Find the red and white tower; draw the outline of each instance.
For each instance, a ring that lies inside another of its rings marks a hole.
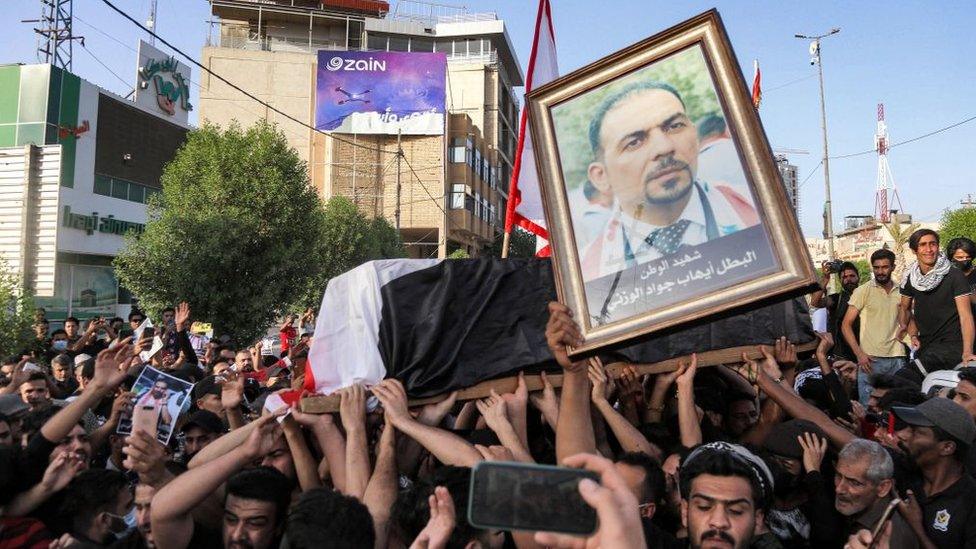
[[[876,203],[875,218],[882,223],[890,222],[892,209],[901,213],[902,206],[889,165],[887,157],[889,142],[883,103],[879,103],[877,109],[877,130],[875,138],[875,143],[878,154],[878,170],[876,186]],[[891,199],[889,203],[889,190]]]

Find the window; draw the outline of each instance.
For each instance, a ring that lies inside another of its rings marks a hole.
[[[109,196],[111,195],[111,180],[108,176],[97,174],[95,175],[93,192],[100,195]]]
[[[380,35],[369,35],[367,38],[367,50],[383,51],[387,51],[387,37]]]
[[[128,200],[128,182],[122,180],[116,179],[112,179],[112,192],[111,197],[118,198]]]
[[[452,163],[461,163],[465,161],[464,143],[461,138],[452,138],[449,154],[449,161]]]
[[[411,51],[414,52],[432,52],[434,49],[434,44],[432,40],[428,39],[412,38],[410,43]]]
[[[453,44],[451,40],[445,41],[437,41],[435,44],[435,52],[444,53],[448,55],[452,55],[452,48]]]
[[[144,203],[145,201],[145,187],[140,185],[130,184],[128,192],[128,200],[135,202]]]
[[[474,150],[474,157],[472,167],[473,172],[480,177],[480,170],[482,158],[480,150]]]
[[[480,193],[476,192],[474,194],[474,213],[476,217],[481,218],[482,216],[482,199]]]
[[[476,56],[481,54],[482,46],[480,39],[466,39],[467,45],[467,51],[468,55],[472,56]]]
[[[404,52],[408,51],[409,45],[409,39],[404,37],[391,36],[389,39],[389,51]]]
[[[464,209],[465,205],[466,186],[463,184],[453,184],[452,187],[450,209]]]

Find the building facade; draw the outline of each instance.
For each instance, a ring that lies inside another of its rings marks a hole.
[[[131,307],[131,297],[118,282],[111,264],[129,231],[141,232],[147,219],[146,202],[161,189],[160,178],[163,168],[186,138],[188,126],[173,122],[169,114],[128,101],[55,66],[45,64],[0,66],[0,254],[25,286],[36,294],[38,306],[45,307],[49,319],[56,322],[69,316],[84,317],[125,315]]]
[[[460,248],[474,256],[501,233],[517,139],[519,106],[513,89],[523,85],[523,76],[503,21],[492,14],[434,13],[433,8],[424,15],[390,14],[387,3],[370,0],[330,0],[319,2],[212,0],[213,25],[207,48],[203,50],[202,63],[215,72],[303,123],[295,122],[246,97],[208,74],[201,77],[200,121],[226,125],[236,121],[244,127],[264,118],[276,123],[307,164],[311,183],[324,199],[339,195],[350,198],[367,216],[382,216],[398,226],[410,257],[443,257]],[[317,54],[320,50],[425,53],[441,53],[447,58],[445,112],[445,127],[439,135],[324,133],[315,130]]]
[[[798,186],[798,170],[797,166],[792,164],[786,156],[781,154],[775,154],[775,160],[785,187],[791,206],[799,219],[800,213],[800,208]]]

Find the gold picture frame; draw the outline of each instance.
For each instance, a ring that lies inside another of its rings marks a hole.
[[[814,269],[772,153],[718,12],[713,9],[531,91],[526,97],[535,156],[550,238],[556,287],[560,301],[573,310],[585,342],[570,351],[573,356],[585,355],[638,337],[757,302],[800,293],[817,281]],[[723,125],[723,133],[701,133]]]

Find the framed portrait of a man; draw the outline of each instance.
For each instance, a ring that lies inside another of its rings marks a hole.
[[[572,353],[585,353],[645,334],[774,297],[801,291],[815,282],[815,274],[802,235],[745,82],[718,13],[712,10],[536,89],[526,97],[552,248],[557,291],[561,300],[575,312],[586,341]]]

